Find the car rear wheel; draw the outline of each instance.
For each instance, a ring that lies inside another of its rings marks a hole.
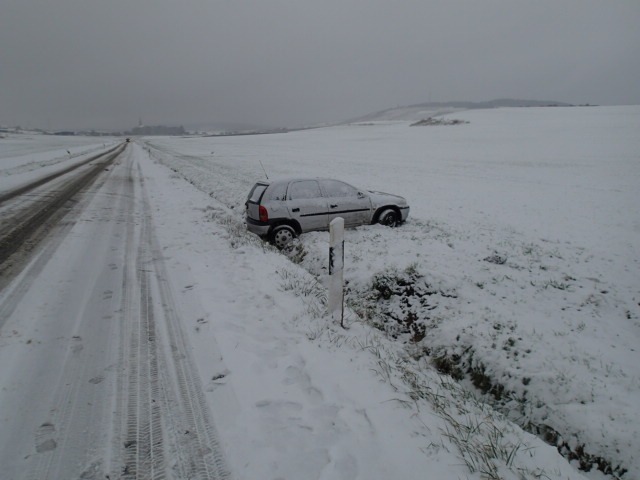
[[[379,215],[378,219],[378,223],[391,227],[396,227],[399,222],[399,216],[397,212],[393,209],[386,209]]]
[[[295,230],[291,227],[287,225],[281,225],[273,229],[272,236],[272,242],[278,249],[282,249],[290,243],[294,239],[296,235]]]

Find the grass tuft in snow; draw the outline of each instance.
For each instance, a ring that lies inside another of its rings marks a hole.
[[[421,409],[422,402],[426,402],[442,421],[440,432],[443,439],[456,448],[461,460],[472,473],[479,473],[484,478],[495,480],[504,478],[507,471],[522,479],[552,478],[541,468],[530,465],[529,461],[535,457],[535,449],[526,443],[522,436],[506,418],[478,399],[449,376],[436,374],[420,365],[421,361],[417,361],[394,352],[390,344],[373,334],[362,339],[353,339],[352,346],[367,351],[374,356],[376,374],[397,391],[399,396],[396,400],[405,407]],[[446,442],[434,447],[448,449]]]
[[[402,271],[390,270],[374,275],[370,284],[364,291],[353,288],[347,291],[347,305],[359,314],[375,328],[384,332],[394,339],[416,344],[423,340],[431,323],[435,321],[431,312],[436,309],[438,305],[437,297],[445,296],[456,298],[455,292],[444,292],[429,285],[425,279],[417,270],[416,265],[412,264]]]

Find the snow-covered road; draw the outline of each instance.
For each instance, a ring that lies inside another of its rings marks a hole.
[[[3,479],[140,478],[226,478],[227,471],[214,428],[178,317],[155,233],[152,214],[140,169],[131,146],[82,196],[74,197],[75,206],[51,232],[21,274],[0,294],[0,315],[4,324],[0,341],[0,406],[0,462]]]

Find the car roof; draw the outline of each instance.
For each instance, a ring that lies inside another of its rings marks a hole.
[[[293,176],[289,177],[284,177],[278,178],[271,180],[260,180],[255,183],[267,185],[273,185],[287,183],[287,184],[295,181],[318,180],[334,180],[349,184],[347,182],[333,178],[325,177],[304,177]]]

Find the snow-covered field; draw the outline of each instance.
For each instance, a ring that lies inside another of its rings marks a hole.
[[[4,134],[0,141],[0,192],[15,188],[54,172],[61,170],[87,158],[92,154],[115,144],[114,138],[108,137],[103,138],[80,136],[59,136],[36,134]]]
[[[504,109],[458,112],[450,116],[470,123],[456,126],[409,127],[409,121],[351,125],[274,135],[196,138],[148,137],[131,146],[146,180],[159,239],[179,311],[234,478],[254,479],[521,478],[607,478],[595,470],[579,472],[544,442],[520,428],[545,434],[588,463],[607,461],[621,478],[636,479],[640,471],[640,208],[640,107]],[[328,232],[304,234],[288,258],[243,230],[244,199],[254,181],[264,176],[260,161],[271,178],[292,175],[333,176],[364,188],[402,194],[412,206],[408,223],[396,229],[370,225],[346,232],[347,331],[332,323],[325,314]],[[0,163],[10,156],[11,168],[20,168],[16,153],[4,155],[0,139]],[[12,343],[9,333],[0,331],[1,347]],[[0,191],[10,184],[8,174],[0,177]]]

